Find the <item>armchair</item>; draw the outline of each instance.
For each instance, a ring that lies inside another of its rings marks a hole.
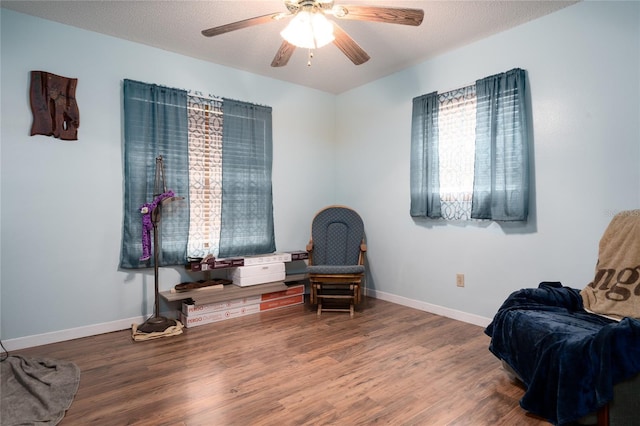
[[[361,286],[365,271],[364,256],[367,248],[364,239],[364,225],[360,215],[348,207],[335,205],[324,208],[316,214],[312,222],[311,233],[311,238],[306,248],[309,253],[308,271],[310,286],[310,300],[312,304],[317,304],[317,314],[321,315],[322,311],[332,311],[349,312],[352,318],[354,314],[354,307],[361,301]]]

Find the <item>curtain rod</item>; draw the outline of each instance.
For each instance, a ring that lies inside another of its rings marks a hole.
[[[210,94],[206,96],[201,92],[199,91],[194,91],[188,90],[187,92],[189,96],[200,98],[205,100],[209,100],[221,102],[223,101],[223,98],[218,97]]]
[[[205,100],[207,100],[220,102],[224,102],[224,98],[218,97],[210,94],[206,96],[200,91],[192,91],[190,90],[186,92],[189,94],[187,95]],[[229,98],[226,100],[239,102],[244,104],[258,106],[266,108],[272,108],[267,105],[254,103],[250,102],[237,100]]]
[[[446,90],[437,90],[438,95],[445,93],[454,91],[462,89],[467,87],[472,86],[476,84],[475,80],[474,82],[465,84],[464,85],[453,88]]]
[[[224,102],[224,98],[210,94],[206,95],[199,91],[183,89],[182,88],[178,89],[167,86],[160,85],[142,82],[128,79],[123,79],[137,83],[149,85],[159,87],[176,90],[182,90],[186,92],[190,96],[196,97],[205,100],[220,102]],[[245,104],[264,107],[267,108],[272,108],[267,105],[259,104],[243,101],[235,100],[230,98],[227,100],[233,100]]]

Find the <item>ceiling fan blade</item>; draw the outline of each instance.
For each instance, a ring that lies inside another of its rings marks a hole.
[[[334,34],[335,38],[333,42],[355,65],[359,65],[368,61],[370,57],[344,30],[334,23]]]
[[[271,64],[272,67],[280,67],[285,66],[288,62],[294,51],[296,46],[284,40],[274,58]]]
[[[343,19],[359,20],[415,26],[419,26],[422,22],[424,15],[424,11],[420,9],[387,7],[348,5],[337,5],[327,12],[334,14],[333,15],[338,18]]]
[[[223,34],[232,31],[270,22],[284,18],[293,15],[286,13],[273,13],[265,15],[259,16],[212,28],[200,31],[205,37],[211,37]]]

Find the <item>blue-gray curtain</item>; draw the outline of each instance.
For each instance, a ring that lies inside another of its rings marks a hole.
[[[520,68],[476,81],[477,109],[475,170],[471,217],[477,219],[489,219],[499,221],[526,221],[528,214],[529,188],[529,175],[527,111],[525,103],[526,81],[525,71]]]
[[[159,233],[161,248],[159,266],[185,264],[189,223],[189,200],[188,134],[187,91],[179,90],[125,79],[123,86],[124,104],[124,216],[122,246],[120,264],[121,268],[144,268],[153,266],[153,255],[149,261],[139,261],[142,254],[142,215],[140,211],[141,205],[154,201],[154,183],[157,156],[163,156],[166,189],[185,199],[163,204]]]
[[[410,211],[411,216],[437,218],[441,217],[441,205],[439,179],[438,134],[438,111],[439,105],[437,92],[413,98],[411,149],[410,178],[411,206]]]
[[[224,99],[223,104],[224,121],[222,167],[222,215],[219,256],[224,257],[270,253],[275,251],[272,198],[272,131],[271,108],[232,100]]]

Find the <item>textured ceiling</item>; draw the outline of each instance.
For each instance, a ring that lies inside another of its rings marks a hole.
[[[1,7],[88,30],[113,36],[265,76],[337,94],[385,76],[443,53],[553,12],[572,4],[577,1],[422,1],[336,0],[335,4],[351,4],[419,8],[424,10],[425,16],[422,25],[418,27],[391,24],[341,20],[340,25],[372,57],[366,64],[355,66],[332,44],[315,51],[311,67],[307,66],[308,51],[297,48],[286,67],[272,68],[270,64],[282,41],[280,33],[288,21],[276,21],[208,38],[201,35],[201,30],[273,12],[287,12],[282,0],[242,1],[158,1],[154,0],[84,1],[1,1]]]

